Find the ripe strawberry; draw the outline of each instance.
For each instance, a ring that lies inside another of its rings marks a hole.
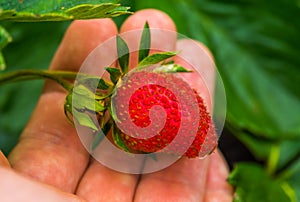
[[[214,131],[212,122],[202,98],[181,78],[171,73],[154,72],[144,71],[133,71],[122,78],[121,82],[119,82],[112,98],[112,105],[116,119],[116,123],[121,132],[121,137],[128,148],[135,151],[147,153],[157,152],[163,150],[168,153],[183,154],[189,158],[198,157],[202,157],[211,152],[217,146],[217,137]]]

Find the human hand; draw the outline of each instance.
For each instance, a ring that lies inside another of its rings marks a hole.
[[[8,200],[15,201],[20,198],[24,201],[38,200],[61,201],[166,201],[232,201],[232,190],[226,181],[228,174],[227,166],[220,153],[216,152],[204,159],[191,159],[183,158],[169,167],[155,173],[139,175],[119,173],[104,166],[91,158],[79,139],[75,129],[66,119],[62,107],[67,93],[55,83],[48,81],[40,98],[37,106],[27,126],[20,137],[20,141],[9,156],[9,159],[12,169],[0,168],[0,194]],[[51,64],[50,69],[57,70],[63,70],[78,71],[82,63],[89,53],[97,46],[118,33],[116,26],[110,18],[97,20],[76,21],[71,24]],[[169,17],[157,10],[143,10],[133,15],[122,25],[121,32],[142,28],[147,19],[151,28],[158,28],[176,31],[175,25]],[[180,54],[186,54],[186,57],[193,57],[197,60],[204,59],[192,50],[189,39],[176,42],[176,38],[169,38],[168,40],[160,41],[154,38],[153,43],[158,43],[163,48],[172,50],[176,48],[182,50]]]

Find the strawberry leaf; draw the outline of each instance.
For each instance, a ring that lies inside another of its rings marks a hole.
[[[9,43],[12,41],[12,38],[6,30],[1,26],[0,27],[0,51]],[[5,61],[3,56],[1,52],[0,55],[0,70],[4,70],[5,68]]]
[[[123,74],[126,74],[128,72],[129,58],[129,49],[125,41],[119,36],[117,36],[117,45],[118,61],[120,66]]]
[[[173,73],[177,73],[192,72],[191,70],[187,70],[187,69],[180,65],[176,64],[173,63],[173,64],[162,65],[157,67],[152,71],[157,72]]]
[[[127,152],[129,152],[129,150],[125,144],[122,138],[119,133],[119,129],[117,128],[115,124],[113,126],[112,134],[114,142],[118,147]]]
[[[149,65],[157,64],[158,63],[163,61],[176,55],[178,53],[174,52],[163,52],[159,53],[155,53],[150,55],[145,58],[140,62],[139,61],[138,67]]]
[[[151,35],[148,22],[146,22],[144,26],[144,27],[141,38],[140,43],[139,50],[139,54],[138,61],[140,62],[149,55],[151,43]]]
[[[24,21],[28,22],[37,21],[58,21],[80,19],[102,18],[113,17],[124,14],[128,14],[128,7],[123,7],[118,4],[113,0],[84,0],[80,1],[64,0],[41,1],[37,0],[26,1],[22,0],[0,0],[0,20]]]
[[[117,68],[112,68],[108,67],[107,69],[106,67],[106,71],[110,74],[110,78],[113,83],[116,84],[121,76],[121,73],[119,69]]]
[[[228,179],[229,183],[236,188],[236,192],[234,201],[243,201],[247,202],[258,201],[270,202],[277,201],[291,201],[289,197],[284,191],[282,187],[282,184],[276,181],[271,179],[271,178],[260,165],[252,163],[238,163],[233,171],[230,175]]]

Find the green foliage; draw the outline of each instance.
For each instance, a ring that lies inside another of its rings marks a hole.
[[[29,1],[17,0],[0,0],[0,20],[27,21],[57,21],[77,19],[88,19],[95,18],[114,17],[119,15],[128,13],[128,7],[122,7],[114,0],[87,0],[73,1],[69,0],[59,1],[60,0],[52,1],[45,1],[33,0]]]
[[[0,51],[9,43],[13,40],[12,39],[8,32],[2,27],[0,25]],[[0,71],[5,69],[5,61],[3,56],[1,52],[0,54]]]
[[[61,21],[79,19],[103,18],[110,17],[115,17],[124,14],[129,14],[128,7],[123,7],[118,4],[116,0],[89,0],[73,1],[69,0],[59,1],[45,1],[33,0],[29,1],[17,0],[0,0],[0,21],[8,20],[15,21],[27,22],[54,21]],[[0,26],[0,51],[2,50],[5,45],[11,41],[11,38],[4,28]],[[0,70],[3,70],[5,67],[4,59],[1,53],[0,54]]]
[[[234,200],[236,202],[264,202],[285,201],[294,200],[296,199],[291,199],[287,196],[282,188],[280,183],[271,179],[268,175],[263,168],[256,164],[246,163],[239,163],[231,174],[228,180],[232,185],[237,186],[236,192]]]

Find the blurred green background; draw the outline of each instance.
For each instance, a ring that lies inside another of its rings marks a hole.
[[[200,0],[142,0],[138,1],[124,0],[120,4],[130,6],[132,11],[148,8],[157,8],[167,13],[174,19],[179,32],[191,38],[201,41],[209,47],[215,57],[216,63],[225,85],[227,97],[227,114],[225,128],[226,133],[222,139],[221,145],[226,143],[227,132],[235,136],[259,163],[259,170],[268,173],[269,178],[279,184],[291,201],[300,200],[300,0],[275,0],[271,1],[251,0],[214,0],[210,1]],[[6,47],[3,53],[7,63],[7,71],[28,68],[46,69],[47,68],[69,22],[49,22],[45,23],[1,23],[13,37],[13,42]],[[29,118],[35,105],[42,88],[42,81],[31,81],[1,86],[0,92],[0,148],[7,155],[15,144],[19,135]],[[234,151],[235,143],[223,147],[233,152],[239,152],[237,147]],[[119,26],[127,16],[123,16],[115,19]],[[239,168],[244,169],[243,173],[253,165]],[[246,180],[245,175],[240,175],[240,181]],[[237,179],[238,175],[234,175],[233,179]],[[277,200],[285,200],[278,197]]]

